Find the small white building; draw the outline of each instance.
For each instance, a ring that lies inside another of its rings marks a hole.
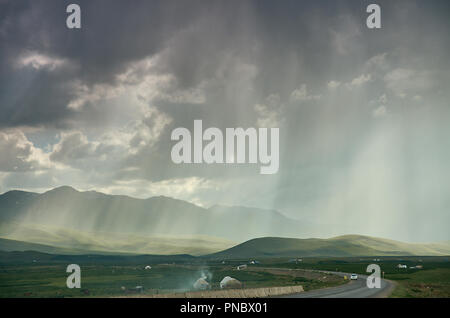
[[[242,264],[242,265],[237,266],[237,270],[242,270],[247,268],[247,265],[246,264]]]
[[[150,270],[151,268],[151,266],[147,265],[147,267],[146,265],[144,269],[146,270]]]
[[[399,264],[398,263],[397,268],[401,269],[399,268],[403,269],[407,269],[407,265],[403,264]]]
[[[144,287],[142,286],[136,286],[135,289],[136,291],[142,293],[144,291]]]
[[[296,263],[296,264],[303,261],[302,260],[301,258],[293,258],[295,259],[291,259],[287,262],[292,263]]]

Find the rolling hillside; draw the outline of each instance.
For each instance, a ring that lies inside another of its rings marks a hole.
[[[226,259],[274,257],[335,257],[358,256],[386,256],[431,255],[435,256],[450,255],[450,243],[446,242],[442,243],[420,244],[405,243],[391,240],[357,235],[347,235],[328,239],[299,239],[291,238],[269,237],[253,239],[218,253],[208,255],[212,258]]]
[[[32,243],[20,241],[5,239],[0,238],[0,251],[9,252],[19,252],[32,251],[45,253],[56,254],[77,254],[83,251],[78,251],[74,249],[66,249],[47,245],[41,244]]]
[[[0,250],[7,251],[18,251],[31,250],[55,254],[85,254],[89,253],[100,254],[166,254],[170,255],[179,254],[202,255],[212,253],[235,245],[235,242],[218,238],[206,236],[182,236],[178,237],[162,236],[140,236],[129,234],[111,234],[100,232],[94,233],[56,228],[29,226],[20,226],[7,223],[0,227],[9,227],[0,236]]]

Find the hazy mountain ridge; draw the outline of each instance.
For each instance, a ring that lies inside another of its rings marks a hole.
[[[419,256],[443,256],[450,255],[450,243],[446,242],[422,244],[418,243],[407,243],[385,239],[359,235],[345,235],[327,239],[320,239],[314,238],[304,239],[273,237],[256,238],[245,242],[223,251],[208,256],[214,258],[239,258],[274,257],[334,257],[357,256],[411,256],[415,255]]]
[[[73,249],[108,251],[115,250],[120,252],[129,251],[136,253],[160,253],[165,251],[173,253],[188,253],[197,255],[219,251],[251,238],[272,235],[282,235],[299,236],[302,232],[300,222],[286,218],[277,211],[238,207],[217,207],[206,209],[185,201],[162,196],[140,199],[119,195],[109,195],[93,191],[80,192],[70,187],[64,186],[40,194],[21,191],[10,191],[0,196],[0,237],[49,245]],[[182,239],[174,239],[182,235]]]
[[[66,186],[51,190],[41,194],[21,191],[10,191],[0,196],[0,238],[14,240],[9,243],[7,250],[14,246],[22,246],[20,251],[27,247],[26,242],[36,243],[34,247],[41,252],[78,253],[93,251],[101,253],[172,254],[208,255],[229,258],[297,256],[416,255],[450,255],[450,242],[423,244],[413,244],[378,238],[356,235],[341,236],[328,239],[295,239],[307,235],[307,224],[289,218],[275,210],[253,208],[234,206],[230,207],[217,205],[206,209],[184,201],[161,196],[144,199],[138,199],[121,195],[109,195],[93,191],[81,192]],[[244,243],[234,246],[238,242]]]

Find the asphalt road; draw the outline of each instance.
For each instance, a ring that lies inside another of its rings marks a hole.
[[[346,284],[335,287],[321,289],[295,294],[281,296],[281,298],[368,298],[387,297],[391,293],[394,288],[394,284],[387,280],[381,279],[381,288],[375,288],[371,289],[366,286],[366,275],[358,275],[358,280],[353,280]],[[328,272],[337,275],[350,277],[351,274],[338,272]]]

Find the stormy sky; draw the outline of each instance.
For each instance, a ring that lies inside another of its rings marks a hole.
[[[313,224],[311,231],[317,237],[354,233],[411,241],[449,240],[450,204],[450,5],[449,1],[158,1],[10,1],[0,0],[0,192],[16,189],[40,192],[62,185],[70,185],[80,190],[94,190],[143,198],[162,195],[183,199],[207,207],[214,204],[237,205],[276,209],[288,216]],[[276,175],[259,175],[259,165],[175,165],[170,158],[172,130],[179,126],[192,130],[194,119],[203,119],[203,127],[280,127],[280,169]],[[382,8],[382,29],[366,28],[366,6],[374,2]],[[81,8],[82,29],[67,29],[66,5],[77,2]]]

